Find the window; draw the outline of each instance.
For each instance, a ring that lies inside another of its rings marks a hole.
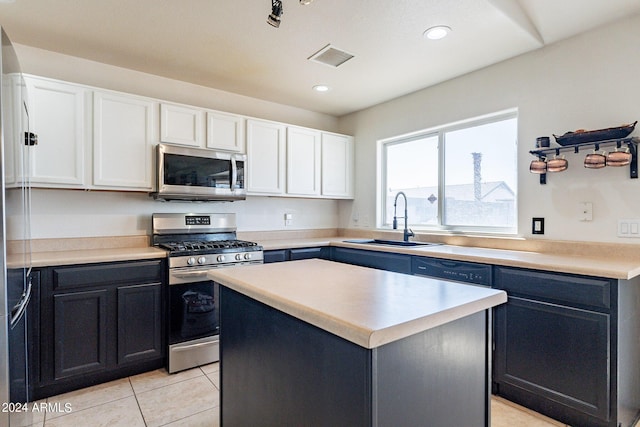
[[[380,207],[381,216],[379,223],[384,227],[391,226],[395,214],[398,219],[398,229],[404,226],[404,198],[398,196],[399,191],[404,193],[408,201],[407,206],[408,226],[417,229],[432,229],[505,233],[515,233],[517,228],[517,112],[513,111],[405,135],[380,141],[381,170]]]

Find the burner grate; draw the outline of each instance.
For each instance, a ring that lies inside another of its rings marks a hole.
[[[213,251],[223,249],[239,249],[257,246],[258,243],[239,240],[221,240],[217,241],[199,241],[171,242],[161,243],[159,246],[172,252],[172,253],[202,251]]]

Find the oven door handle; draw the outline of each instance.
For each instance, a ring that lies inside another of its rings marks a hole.
[[[213,271],[213,269],[209,269],[205,270],[190,271],[176,272],[170,272],[169,285],[175,284],[184,283],[185,280],[192,281],[195,279],[205,280],[209,280],[207,275],[209,271]],[[173,278],[178,279],[174,282]]]

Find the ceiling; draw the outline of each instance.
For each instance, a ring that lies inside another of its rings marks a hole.
[[[541,47],[630,15],[640,13],[640,0],[316,0],[305,6],[297,0],[282,0],[284,12],[279,29],[268,25],[266,19],[271,10],[271,0],[16,0],[12,3],[0,0],[0,22],[14,42],[79,57],[332,115],[339,116],[374,105]],[[306,59],[328,44],[351,53],[355,57],[337,68],[313,62]],[[435,25],[448,25],[452,30],[447,38],[437,41],[425,40],[422,32]],[[312,86],[326,83],[331,89],[325,93],[313,92]]]

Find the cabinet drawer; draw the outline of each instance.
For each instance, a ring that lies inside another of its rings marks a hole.
[[[608,279],[538,271],[509,268],[496,267],[494,277],[495,288],[505,290],[510,295],[516,295],[549,301],[605,309],[611,309],[611,298],[612,282]]]
[[[82,265],[70,267],[61,267],[53,269],[53,287],[54,291],[87,286],[101,286],[113,284],[117,284],[155,282],[161,281],[163,272],[162,260],[151,260],[147,261]]]
[[[332,252],[332,260],[339,262],[379,269],[407,274],[411,274],[411,256],[382,252],[335,247]]]
[[[263,252],[263,263],[269,263],[282,262],[287,261],[287,252],[286,248],[281,250],[268,250]]]
[[[328,248],[318,247],[312,247],[310,248],[298,248],[290,250],[290,260],[298,260],[316,258],[324,259],[328,258],[326,254]]]

